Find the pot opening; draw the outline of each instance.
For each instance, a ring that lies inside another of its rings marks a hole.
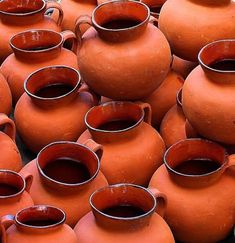
[[[136,185],[128,184],[117,184],[100,189],[93,193],[90,199],[90,203],[94,212],[113,219],[134,219],[145,216],[151,213],[155,210],[156,205],[156,201],[154,197],[144,188]]]
[[[4,1],[0,1],[0,12],[1,12],[8,15],[27,15],[35,13],[41,11],[45,6],[45,2],[41,0],[32,0],[28,1],[20,0],[13,0],[15,1],[9,0],[2,0]]]
[[[22,210],[16,215],[16,222],[21,225],[28,227],[39,228],[45,228],[55,226],[57,226],[65,222],[65,214],[62,210],[49,206],[39,205],[37,206],[30,207]]]
[[[235,72],[235,39],[230,39],[232,40],[222,40],[213,42],[207,45],[201,49],[198,56],[200,64],[205,68],[211,70],[219,72]]]
[[[39,171],[43,177],[45,177],[49,180],[54,182],[73,186],[74,185],[79,185],[87,183],[95,178],[99,170],[99,160],[95,153],[91,151],[87,148],[81,145],[75,143],[69,142],[57,142],[49,145],[42,149],[38,155],[37,159],[37,163]]]
[[[96,27],[107,30],[116,31],[128,29],[137,27],[148,21],[149,17],[149,9],[143,4],[139,2],[133,1],[112,1],[100,5],[96,8],[92,16],[94,24]]]
[[[61,45],[63,40],[62,36],[58,33],[53,31],[47,30],[31,30],[33,31],[28,31],[19,33],[12,37],[10,41],[11,46],[12,48],[22,52],[40,52],[47,51],[51,49],[55,48]]]
[[[98,106],[94,107],[90,109],[86,115],[85,120],[86,124],[89,129],[97,131],[108,132],[119,132],[126,131],[135,127],[143,120],[144,114],[143,110],[136,104],[128,102],[108,102]]]
[[[0,198],[10,197],[15,196],[19,194],[24,191],[25,187],[25,182],[22,177],[18,174],[12,171],[0,170]]]
[[[226,161],[227,163],[226,156],[226,152],[224,148],[217,144],[206,140],[198,139],[187,139],[179,142],[171,146],[166,152],[164,158],[164,162],[168,170],[177,174],[188,176],[202,176],[210,174],[216,172],[226,165]]]

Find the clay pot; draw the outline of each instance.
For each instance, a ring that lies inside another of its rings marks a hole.
[[[168,0],[163,6],[160,13],[159,24],[160,30],[164,33],[170,44],[173,53],[183,59],[195,62],[197,61],[197,57],[199,52],[202,47],[211,42],[217,40],[235,38],[234,18],[235,6],[235,2],[228,0]]]
[[[171,107],[175,104],[176,104],[176,98],[175,98],[178,91],[182,88],[184,81],[182,77],[174,71],[170,71],[167,76],[165,80],[163,82],[151,95],[146,98],[142,99],[142,101],[150,104],[152,109],[152,125],[157,128],[159,127],[164,116]]]
[[[18,212],[15,217],[12,215],[8,215],[2,218],[1,222],[3,231],[2,238],[2,243],[12,243],[10,242],[18,243],[29,242],[42,243],[46,242],[51,243],[57,242],[58,243],[77,243],[77,239],[75,233],[69,226],[65,224],[65,213],[61,210],[57,208],[51,206],[37,205],[37,206],[26,208]]]
[[[155,189],[150,191],[142,187],[131,184],[119,184],[100,189],[92,194],[90,201],[92,211],[83,217],[78,223],[74,229],[78,238],[78,242],[85,243],[90,243],[94,242],[99,243],[121,243],[134,243],[132,242],[140,243],[145,242],[152,243],[156,242],[163,243],[171,243],[175,242],[170,229],[161,216],[163,215],[166,205],[166,197]],[[129,213],[127,210],[129,207]]]
[[[224,66],[219,64],[213,68],[214,64],[227,59],[235,60],[235,40],[221,40],[209,44],[202,49],[199,54],[199,59],[200,65],[193,70],[187,78],[183,87],[183,108],[185,115],[194,128],[200,135],[206,138],[226,144],[235,144],[235,128],[234,124],[235,110],[235,95],[234,97],[235,88],[234,84],[235,80],[235,70],[234,64],[226,68],[226,62]]]
[[[234,193],[235,179],[235,172],[233,168],[235,161],[234,157],[228,157],[224,148],[217,144],[206,140],[198,139],[189,139],[180,141],[169,148],[165,154],[164,159],[164,164],[156,171],[151,180],[149,186],[153,187],[157,186],[160,191],[166,194],[168,201],[168,205],[166,211],[165,218],[171,229],[176,239],[182,242],[217,242],[225,238],[230,232],[234,226],[235,192]]]
[[[61,23],[63,19],[63,12],[59,4],[55,2],[45,2],[45,0],[33,0],[27,1],[17,0],[11,1],[13,0],[2,0],[0,3],[0,32],[1,36],[0,55],[0,63],[2,63],[7,56],[12,53],[9,43],[10,38],[15,34],[21,31],[32,29],[49,29],[57,31],[61,31]],[[46,11],[51,8],[59,10],[59,14],[58,18],[55,22],[51,17],[45,15]]]
[[[30,188],[32,181],[32,176],[27,176],[25,180],[18,173],[8,170],[0,170],[0,217],[2,217],[7,214],[11,214],[15,215],[18,211],[26,207],[34,205],[33,201],[28,192]]]
[[[65,66],[51,66],[38,70],[29,76],[25,83],[25,92],[19,100],[16,106],[14,115],[17,128],[20,135],[27,147],[34,152],[38,152],[46,145],[52,142],[61,140],[76,141],[85,129],[84,117],[86,113],[96,102],[91,94],[85,86],[81,86],[81,78],[79,72],[72,68]]]
[[[66,65],[74,68],[78,68],[76,53],[77,45],[77,41],[75,35],[71,31],[67,31],[60,33],[54,31],[48,30],[31,30],[19,33],[13,36],[10,40],[10,44],[13,52],[2,64],[0,69],[3,74],[7,80],[11,89],[13,99],[15,104],[24,92],[24,82],[31,73],[43,67],[54,65]],[[64,41],[70,41],[71,39],[74,42],[72,48],[73,52],[67,49],[63,48]]]
[[[77,36],[81,41],[81,45],[78,54],[78,62],[83,79],[94,91],[100,95],[108,97],[115,100],[138,100],[151,94],[163,81],[168,73],[171,61],[171,55],[169,45],[166,39],[159,29],[149,22],[150,13],[149,9],[146,5],[139,2],[129,0],[127,1],[111,1],[100,5],[93,11],[92,18],[87,16],[79,18],[76,25],[76,30]],[[80,28],[84,23],[88,23],[95,28],[88,29],[81,40],[81,32]]]
[[[108,185],[107,181],[104,176],[100,171],[100,161],[97,155],[92,151],[97,151],[97,153],[101,158],[102,150],[100,147],[91,147],[91,149],[79,144],[71,142],[56,142],[47,146],[42,150],[41,150],[36,159],[26,165],[20,173],[23,175],[32,174],[34,178],[30,192],[35,204],[42,204],[42,203],[58,207],[64,210],[67,216],[66,223],[73,227],[74,227],[78,220],[90,211],[89,204],[89,196],[96,190],[104,186]]]
[[[4,131],[0,131],[0,146],[1,150],[0,163],[0,169],[5,169],[12,170],[18,172],[22,167],[22,162],[21,158],[20,153],[15,143],[15,139],[16,131],[14,122],[10,119],[4,114],[0,112],[0,128],[4,127]]]
[[[12,105],[12,97],[10,89],[6,80],[2,74],[0,72],[0,105],[1,103],[0,109],[0,113],[4,113],[8,115],[11,113]]]
[[[166,114],[163,119],[161,123],[160,130],[160,134],[162,137],[164,141],[167,148],[181,140],[188,138],[197,137],[197,133],[196,132],[186,119],[186,118],[183,112],[182,105],[181,97],[182,95],[182,88],[177,94],[177,99],[176,97],[177,102]]]
[[[90,138],[98,145],[103,145],[103,156],[101,160],[101,170],[104,174],[110,184],[126,182],[142,185],[147,185],[153,173],[162,163],[162,158],[165,151],[165,146],[163,140],[155,129],[150,125],[151,121],[151,108],[149,104],[140,104],[128,102],[114,102],[110,102],[91,108],[85,116],[85,120],[88,130],[84,132],[78,140],[78,142],[83,142]]]

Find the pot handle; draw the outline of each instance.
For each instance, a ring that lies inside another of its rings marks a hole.
[[[71,31],[70,30],[66,30],[62,32],[61,33],[63,37],[63,44],[68,40],[72,39],[70,40],[72,40],[72,44],[71,51],[75,53],[76,54],[77,54],[78,42],[76,35]]]
[[[60,4],[56,2],[47,2],[47,3],[46,7],[45,12],[49,9],[57,9],[59,12],[58,18],[56,22],[56,24],[60,27],[62,23],[64,16],[64,14],[62,8]]]
[[[83,141],[83,145],[84,145],[94,152],[96,153],[100,160],[101,160],[103,153],[103,146],[97,143],[92,139],[87,139],[84,143]]]
[[[158,190],[158,189],[150,187],[150,188],[147,189],[153,194],[156,199],[157,203],[156,212],[162,217],[164,217],[167,205],[167,199],[166,195]]]
[[[24,173],[24,179],[26,183],[25,191],[26,190],[29,194],[30,190],[30,189],[32,185],[33,179],[33,175],[29,174],[31,173],[25,172]]]
[[[4,134],[5,132],[15,143],[16,130],[14,122],[5,114],[4,113],[0,113],[0,126],[3,125],[5,126],[4,130]]]
[[[10,226],[14,224],[15,220],[14,221],[15,217],[12,215],[6,215],[2,217],[0,223],[1,228],[1,232],[0,233],[1,233],[2,243],[7,243],[6,231]]]
[[[89,93],[92,97],[93,101],[93,105],[98,105],[101,99],[101,96],[97,94],[89,88],[89,86],[84,82],[83,82],[79,90],[79,92],[85,92]]]
[[[139,102],[134,102],[139,105],[144,112],[144,121],[150,125],[151,125],[152,115],[152,110],[150,104],[141,102],[137,101]]]
[[[150,16],[149,21],[149,23],[153,24],[154,26],[158,27],[158,20],[157,16],[152,17],[154,16]]]
[[[92,26],[92,23],[91,16],[87,15],[83,15],[81,16],[76,20],[75,29],[75,33],[77,37],[79,50],[80,49],[82,45],[82,34],[80,26],[83,24],[90,24],[88,25]]]

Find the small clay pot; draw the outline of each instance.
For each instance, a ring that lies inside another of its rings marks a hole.
[[[65,222],[66,217],[64,212],[58,208],[50,206],[42,205],[36,205],[38,206],[30,207],[26,208],[18,212],[15,216],[11,215],[7,215],[3,217],[1,221],[2,235],[2,243],[21,243],[26,242],[45,243],[43,242],[54,243],[54,242],[61,243],[65,242],[68,243],[78,243],[76,236],[74,232]]]
[[[166,196],[155,189],[148,189],[132,184],[117,184],[97,190],[90,198],[90,203],[92,211],[84,216],[78,223],[74,229],[78,238],[78,242],[85,243],[90,243],[94,242],[99,243],[121,243],[119,242],[132,243],[134,242],[139,243],[145,242],[152,243],[156,242],[163,243],[171,243],[175,242],[170,229],[163,219],[164,212],[166,207]]]
[[[2,74],[0,72],[0,95],[1,93],[0,100],[0,105],[1,103],[0,109],[0,113],[6,113],[4,114],[9,115],[11,113],[12,105],[12,97],[10,89],[6,80]]]

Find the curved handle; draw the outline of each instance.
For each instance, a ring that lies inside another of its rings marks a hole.
[[[158,20],[157,16],[152,17],[154,16],[150,16],[149,21],[149,23],[153,24],[154,26],[158,27]]]
[[[70,30],[66,30],[62,32],[61,33],[63,37],[63,44],[68,40],[72,40],[72,44],[71,51],[72,51],[76,54],[77,54],[78,42],[76,35],[71,31]]]
[[[6,215],[2,217],[0,222],[1,230],[2,243],[7,243],[6,231],[13,223],[14,225],[15,219],[14,221],[15,217],[12,215]]]
[[[9,117],[3,113],[0,113],[0,126],[4,125],[5,126],[4,130],[4,134],[5,132],[15,143],[16,130],[14,122]]]
[[[56,2],[47,2],[45,13],[48,9],[52,8],[53,9],[57,9],[59,12],[58,18],[56,22],[56,24],[60,27],[62,23],[64,16],[64,14],[62,8],[60,4]]]
[[[152,115],[152,110],[150,104],[141,102],[137,101],[139,102],[134,102],[137,104],[141,107],[144,112],[144,121],[150,125],[151,125]]]
[[[90,149],[94,152],[96,153],[100,160],[101,160],[103,153],[103,146],[97,143],[93,140],[91,139],[87,139],[84,143],[83,141],[83,145],[84,145]]]
[[[82,44],[82,36],[81,25],[83,24],[87,24],[91,26],[92,26],[92,23],[91,16],[87,15],[83,15],[81,16],[76,20],[75,29],[75,33],[77,37],[79,48],[81,48]]]
[[[159,189],[153,188],[148,188],[149,191],[153,194],[156,199],[157,203],[156,212],[162,217],[164,217],[167,205],[167,199],[166,195],[158,190]]]
[[[25,191],[26,190],[29,194],[30,190],[30,189],[32,185],[33,179],[33,175],[29,174],[31,173],[25,172],[24,173],[24,179],[26,183]]]
[[[93,100],[93,105],[98,105],[101,99],[101,96],[96,93],[90,89],[88,85],[87,84],[83,82],[79,90],[79,92],[86,92],[90,94]]]

